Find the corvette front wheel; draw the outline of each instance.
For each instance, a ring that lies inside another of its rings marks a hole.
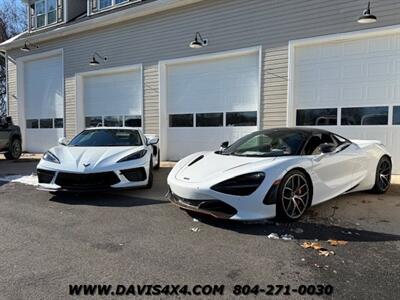
[[[152,157],[150,160],[149,173],[148,178],[148,182],[146,186],[144,187],[147,189],[151,189],[153,185],[153,168]]]
[[[278,194],[276,206],[276,210],[277,218],[288,221],[295,221],[300,219],[310,205],[312,198],[312,189],[308,179],[304,173],[298,170],[294,170],[287,173],[281,181],[278,191]]]

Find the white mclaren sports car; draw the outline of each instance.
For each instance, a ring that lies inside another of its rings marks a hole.
[[[168,176],[169,191],[167,195],[169,200],[183,209],[211,215],[215,217],[237,220],[258,220],[276,217],[290,221],[298,220],[309,207],[333,198],[345,193],[369,190],[376,193],[385,193],[390,186],[392,164],[390,155],[379,141],[352,141],[333,133],[319,129],[297,128],[283,128],[255,132],[240,139],[228,147],[228,142],[222,143],[220,151],[195,153],[179,161]]]
[[[153,136],[144,136],[140,130],[132,128],[123,128],[98,127],[82,131],[69,142],[63,138],[59,140],[60,145],[52,148],[46,152],[37,167],[37,171],[39,182],[39,189],[52,192],[65,191],[84,192],[123,188],[145,187],[151,188],[153,180],[152,170],[159,168],[160,163],[158,143],[159,139]]]

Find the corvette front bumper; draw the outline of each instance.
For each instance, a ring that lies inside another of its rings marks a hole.
[[[54,192],[64,192],[68,191],[73,192],[93,192],[140,187],[147,185],[148,179],[147,170],[141,166],[141,168],[127,169],[126,170],[102,172],[98,173],[77,173],[57,171],[51,171],[44,169],[38,169],[39,185],[38,190]]]

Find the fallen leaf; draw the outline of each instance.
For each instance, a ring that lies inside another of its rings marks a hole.
[[[314,250],[318,250],[322,248],[321,244],[316,242],[304,242],[301,246],[306,249],[311,248],[316,249]]]
[[[335,254],[334,252],[324,248],[322,248],[318,250],[318,252],[320,256],[324,256],[326,257],[330,255],[334,255]]]
[[[347,244],[349,242],[342,240],[335,240],[329,239],[328,242],[331,246],[342,246]]]

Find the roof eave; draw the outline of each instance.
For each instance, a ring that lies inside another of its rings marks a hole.
[[[42,42],[61,37],[86,31],[105,26],[115,24],[140,17],[183,6],[199,2],[205,0],[159,0],[154,2],[144,3],[143,5],[132,7],[106,15],[69,25],[67,23],[65,26],[56,28],[56,29],[38,34],[33,37],[28,36],[18,40],[18,36],[10,39],[0,44],[0,51],[6,51],[21,47],[28,41],[36,43]]]

